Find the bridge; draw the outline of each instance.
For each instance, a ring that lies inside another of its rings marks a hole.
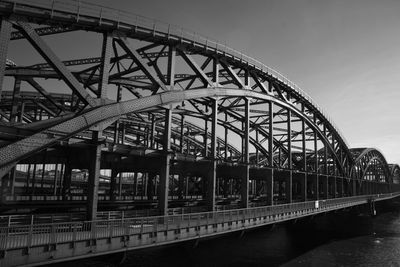
[[[0,163],[0,266],[45,264],[197,239],[364,205],[374,208],[375,202],[400,196],[400,166],[388,163],[380,151],[373,148],[350,148],[343,135],[324,111],[300,88],[281,74],[258,61],[215,41],[175,26],[122,11],[77,1],[45,0],[0,0]],[[68,49],[53,40],[68,40],[79,43],[82,35],[91,36],[93,42],[89,44],[95,56],[83,57],[81,51]],[[28,47],[37,54],[18,62],[13,47]]]

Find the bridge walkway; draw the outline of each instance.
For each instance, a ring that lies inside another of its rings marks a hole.
[[[128,218],[112,220],[101,220],[29,225],[19,225],[0,228],[0,243],[1,257],[0,266],[36,265],[76,259],[173,243],[202,238],[277,223],[350,207],[393,198],[399,196],[400,193],[387,193],[389,194],[368,195],[288,204],[241,209],[163,216],[157,216],[137,218]]]

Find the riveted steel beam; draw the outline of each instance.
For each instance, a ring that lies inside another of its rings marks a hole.
[[[7,57],[8,47],[12,26],[10,22],[6,19],[4,17],[0,17],[0,69],[0,101],[1,99],[1,94],[3,90],[3,82],[5,73]]]
[[[185,52],[186,51],[181,48],[177,48],[179,51],[180,56],[182,57],[191,68],[199,77],[202,81],[204,85],[204,86],[208,86],[212,87],[213,85],[213,83],[204,72],[197,64],[193,58],[185,53]]]
[[[168,91],[168,90],[167,86],[163,83],[157,75],[155,71],[147,65],[147,64],[141,57],[138,52],[129,48],[127,40],[122,38],[117,38],[116,41],[125,51],[135,62],[148,77],[153,83],[157,85],[164,91]]]
[[[100,74],[97,94],[98,98],[102,98],[103,99],[107,98],[107,93],[109,78],[110,67],[110,63],[112,48],[112,42],[113,38],[110,33],[104,33],[103,36],[103,41],[101,58],[100,71],[99,69]]]
[[[31,43],[35,48],[57,72],[63,79],[70,88],[86,103],[91,106],[96,106],[96,102],[85,90],[72,74],[65,66],[61,61],[46,43],[42,39],[28,23],[18,19],[17,25],[18,24],[24,35]]]
[[[62,105],[56,100],[53,98],[51,94],[46,91],[43,87],[32,78],[27,78],[29,79],[24,79],[24,81],[28,82],[32,87],[36,89],[39,93],[52,103],[59,111],[64,111],[64,109]]]

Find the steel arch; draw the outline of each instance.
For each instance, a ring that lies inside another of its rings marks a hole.
[[[1,118],[9,131],[24,129],[24,133],[2,143],[0,163],[1,177],[18,161],[85,130],[107,129],[112,132],[112,125],[122,122],[127,114],[142,112],[162,112],[165,108],[206,121],[210,120],[211,115],[207,110],[212,107],[214,101],[219,100],[218,113],[225,114],[225,121],[217,117],[218,125],[236,134],[243,139],[247,138],[256,151],[249,164],[328,175],[362,179],[374,161],[379,161],[387,181],[388,173],[387,163],[382,154],[374,150],[365,151],[358,157],[354,156],[355,150],[351,150],[337,128],[313,100],[280,73],[232,49],[196,35],[190,36],[167,25],[158,25],[145,18],[131,16],[112,9],[100,8],[81,2],[79,7],[73,2],[69,3],[37,1],[5,1],[0,2],[0,14],[5,28],[9,30],[13,27],[17,30],[1,37],[6,46],[9,41],[26,38],[47,62],[24,66],[20,66],[6,58],[1,78],[12,76],[15,80],[13,98],[7,98],[8,92],[2,92],[2,103]],[[103,34],[102,55],[98,57],[62,61],[46,43],[42,36],[81,30]],[[28,84],[41,94],[41,99],[33,98],[17,122],[18,102],[21,96],[21,82]],[[38,80],[43,79],[62,79],[71,91],[71,95],[49,93]],[[225,141],[219,143],[245,158],[244,153]],[[202,145],[199,140],[191,139],[199,149],[212,149],[209,142]],[[106,93],[113,86],[117,87],[115,100],[108,99]],[[207,139],[212,137],[212,133],[203,128],[202,135]],[[182,131],[176,130],[173,135],[181,139]],[[84,69],[72,70],[68,66],[78,66]],[[129,98],[122,95],[122,89],[129,93]],[[293,142],[301,142],[301,146],[295,146]],[[40,109],[40,120],[35,114]],[[295,123],[300,123],[296,129],[292,128]],[[182,108],[185,102],[190,108]],[[46,119],[41,122],[43,112]],[[260,111],[256,109],[264,104]]]

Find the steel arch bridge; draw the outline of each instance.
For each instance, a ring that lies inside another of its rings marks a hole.
[[[2,179],[2,201],[16,193],[16,176],[26,184],[25,191],[31,198],[38,194],[62,195],[63,199],[70,198],[72,169],[85,170],[89,217],[93,219],[97,206],[100,170],[110,170],[108,196],[113,200],[116,175],[126,172],[136,173],[134,184],[138,187],[137,175],[141,174],[141,189],[135,188],[133,194],[147,194],[148,189],[158,196],[158,207],[164,215],[168,210],[168,196],[177,192],[182,195],[182,177],[195,175],[201,183],[197,191],[203,196],[210,210],[215,210],[217,195],[228,195],[225,187],[234,187],[229,193],[240,196],[241,207],[249,207],[249,190],[253,200],[262,197],[264,205],[273,205],[275,194],[283,202],[390,192],[394,181],[398,181],[398,166],[391,167],[379,151],[371,148],[350,149],[341,133],[323,111],[298,87],[276,71],[232,49],[195,34],[190,34],[177,27],[120,11],[79,2],[51,1],[0,1],[1,28],[0,81],[5,85],[1,88],[0,175]],[[60,48],[50,45],[49,37],[73,36],[75,32],[97,35],[91,47],[97,47],[99,54],[93,57],[83,58],[72,55],[67,60],[60,55]],[[21,64],[15,61],[9,47],[15,42],[26,42],[41,56],[42,60]],[[47,191],[42,189],[50,186],[45,170],[54,171],[54,186]],[[41,184],[36,180],[37,168],[41,168]],[[60,181],[56,176],[61,170]]]
[[[400,166],[388,163],[380,151],[373,148],[350,148],[342,134],[325,113],[308,95],[281,74],[258,61],[217,42],[185,31],[180,28],[136,15],[79,1],[40,0],[0,0],[0,137],[0,263],[13,265],[12,259],[21,258],[20,263],[44,263],[55,259],[62,260],[124,249],[189,239],[202,235],[211,235],[278,222],[395,197],[400,191]],[[28,209],[32,214],[59,211],[89,222],[69,222],[61,226],[43,217],[29,216],[30,226],[13,226],[9,215],[7,227],[2,226],[3,215]],[[162,215],[158,217],[135,218],[111,220],[110,211],[123,207],[137,215]],[[84,46],[84,36],[90,36],[90,51],[66,48],[65,41]],[[173,217],[177,207],[188,216]],[[202,212],[195,214],[196,226],[191,225],[191,211]],[[97,242],[111,244],[106,252]],[[100,221],[104,210],[109,210],[106,221]],[[61,246],[65,255],[55,253],[56,246]],[[35,223],[48,222],[51,228]],[[29,56],[21,57],[22,48]],[[23,257],[14,257],[23,250]],[[102,232],[107,227],[106,239]]]

